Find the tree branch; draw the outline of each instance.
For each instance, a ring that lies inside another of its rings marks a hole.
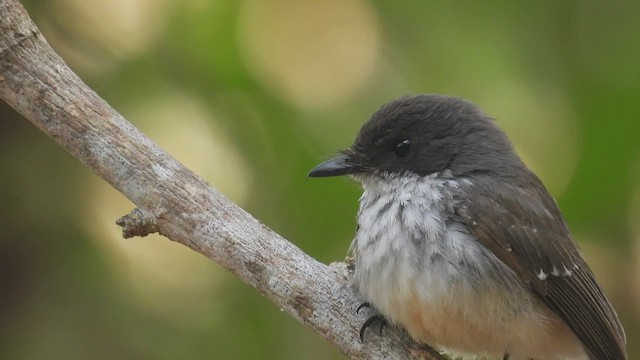
[[[345,263],[337,263],[327,266],[318,262],[256,220],[166,153],[127,121],[78,78],[48,44],[18,0],[0,0],[0,97],[134,203],[139,209],[118,220],[126,237],[157,232],[206,256],[230,271],[264,295],[299,321],[312,329],[352,359],[438,359],[442,357],[411,341],[399,329],[388,329],[381,338],[369,331],[363,345],[358,338],[358,329],[367,316],[354,311],[361,301],[349,286],[350,274]]]

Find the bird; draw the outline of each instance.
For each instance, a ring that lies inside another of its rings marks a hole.
[[[536,174],[523,163],[507,136],[494,120],[471,102],[457,97],[435,94],[421,94],[401,97],[381,106],[360,129],[352,145],[335,157],[312,168],[308,177],[349,176],[361,185],[363,190],[357,213],[357,230],[350,249],[355,261],[352,285],[357,292],[385,321],[403,328],[414,340],[466,359],[553,360],[628,360],[625,333],[617,315],[578,248],[556,202]]]

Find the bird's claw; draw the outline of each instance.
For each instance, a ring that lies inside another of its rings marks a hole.
[[[371,305],[369,302],[365,302],[361,304],[357,307],[356,312],[356,314],[359,314],[359,311],[364,308],[368,308],[372,306]]]
[[[374,323],[379,322],[380,324],[379,329],[379,333],[381,337],[382,335],[383,328],[387,326],[387,321],[383,316],[378,314],[370,317],[364,322],[360,329],[359,335],[361,343],[362,341],[363,343],[364,334],[367,328],[373,325]]]

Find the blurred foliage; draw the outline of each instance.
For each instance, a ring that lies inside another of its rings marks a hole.
[[[481,106],[504,127],[527,163],[541,176],[559,202],[579,243],[618,311],[627,332],[631,358],[640,357],[640,265],[640,3],[631,1],[448,2],[360,0],[345,1],[245,0],[31,0],[24,3],[52,45],[97,92],[158,143],[263,222],[324,263],[343,259],[352,237],[359,188],[345,179],[307,180],[304,175],[315,164],[349,145],[363,121],[382,103],[408,93],[445,93],[468,98]],[[161,238],[122,240],[113,221],[133,206],[6,106],[0,103],[0,164],[2,171],[0,195],[0,358],[17,359],[143,358],[148,359],[340,359],[342,355],[248,287],[207,259]]]

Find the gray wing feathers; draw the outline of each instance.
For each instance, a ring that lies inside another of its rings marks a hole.
[[[480,242],[496,254],[498,258],[515,271],[523,282],[528,284],[547,306],[562,317],[582,342],[593,360],[627,360],[625,348],[626,339],[616,313],[596,282],[592,272],[582,258],[556,205],[540,182],[523,188],[503,183],[498,187],[471,186],[465,190],[465,195],[457,205],[456,212]]]

